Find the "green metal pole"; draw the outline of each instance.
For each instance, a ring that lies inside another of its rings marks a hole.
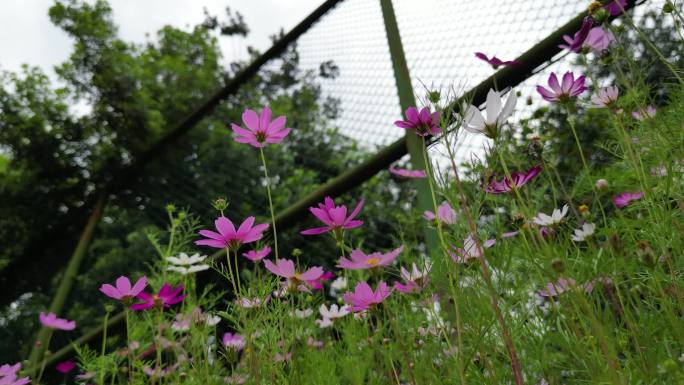
[[[59,316],[70,291],[89,246],[92,240],[94,231],[101,219],[106,199],[106,194],[102,194],[98,199],[69,262],[50,306],[49,311]],[[45,351],[50,347],[46,346],[48,337],[51,331],[49,328],[42,327],[38,334],[37,343],[33,345],[29,360],[29,367],[33,375],[40,366],[39,364],[44,359]]]
[[[416,101],[413,92],[410,75],[407,64],[393,7],[391,0],[380,0],[382,11],[395,78],[401,109],[403,113],[407,108],[416,106]],[[423,155],[425,148],[422,140],[411,131],[406,131],[406,147],[411,158],[411,163],[415,169],[427,170]],[[421,211],[434,209],[429,185],[426,179],[415,179],[415,186],[417,190],[418,207]],[[431,228],[426,225],[423,229],[428,252],[434,252],[439,249],[437,233]]]

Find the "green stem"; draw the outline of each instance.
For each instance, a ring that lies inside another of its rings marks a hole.
[[[103,335],[101,347],[101,356],[105,356],[106,345],[107,337],[108,322],[109,316],[109,311],[107,311],[104,318],[103,323]],[[100,373],[100,379],[99,383],[103,385],[104,381],[105,373],[104,368],[101,368]]]
[[[264,169],[264,173],[266,181],[267,192],[271,216],[274,241],[275,256],[277,261],[279,259],[278,248],[278,241],[277,237],[276,224],[271,192],[270,183],[270,179],[267,170],[267,166],[263,148],[260,148],[260,153],[262,162]]]
[[[235,282],[235,278],[233,274],[232,264],[230,256],[230,250],[231,249],[227,248],[225,249],[226,253],[226,262],[228,266],[228,274],[229,280],[233,288],[236,297],[236,299],[239,294]]]

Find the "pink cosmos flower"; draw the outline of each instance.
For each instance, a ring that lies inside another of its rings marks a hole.
[[[416,170],[400,169],[396,168],[392,165],[389,169],[390,173],[391,173],[398,176],[406,178],[426,178],[427,176],[425,171],[423,170]]]
[[[21,363],[17,363],[13,365],[5,364],[0,367],[0,385],[24,385],[30,383],[30,377],[17,378],[17,374],[21,367]]]
[[[76,325],[76,321],[71,321],[64,319],[58,318],[55,314],[51,312],[47,314],[40,312],[39,317],[40,323],[47,328],[63,330],[69,331],[75,329]]]
[[[638,191],[636,192],[624,192],[617,195],[612,198],[613,203],[619,208],[623,208],[627,206],[632,201],[641,199],[644,195],[643,192]]]
[[[284,355],[278,352],[276,352],[274,356],[274,361],[277,362],[286,362],[291,361],[292,357],[292,353],[290,352],[286,352]]]
[[[515,66],[520,64],[519,62],[514,60],[510,61],[503,61],[495,56],[488,58],[487,55],[481,52],[476,52],[475,55],[478,58],[486,62],[491,65],[494,69],[496,69],[500,66]]]
[[[648,118],[652,118],[655,117],[656,113],[657,112],[655,107],[651,105],[649,105],[645,109],[641,109],[632,112],[632,117],[638,120],[644,120]]]
[[[260,116],[255,111],[248,109],[243,112],[242,120],[247,129],[245,129],[238,125],[233,123],[231,127],[236,136],[234,140],[240,143],[246,143],[259,148],[264,147],[269,143],[273,144],[281,142],[290,132],[292,128],[285,128],[286,120],[285,116],[280,116],[271,122],[272,112],[268,107],[264,107]]]
[[[333,199],[329,197],[325,197],[324,203],[319,203],[317,208],[312,206],[309,209],[312,214],[327,226],[304,230],[300,234],[309,235],[313,235],[343,229],[352,229],[361,226],[364,222],[354,219],[359,213],[363,206],[364,200],[360,201],[351,213],[347,217],[347,207],[343,205],[335,206]]]
[[[244,347],[246,343],[244,339],[240,334],[236,333],[224,333],[222,340],[224,346],[229,349],[237,352],[241,351]]]
[[[394,123],[397,127],[413,130],[418,136],[439,135],[440,131],[440,119],[439,112],[430,113],[429,109],[425,107],[420,110],[420,112],[414,107],[409,107],[405,112],[406,120],[399,120]]]
[[[308,291],[306,287],[300,287],[308,281],[314,281],[320,278],[324,272],[322,267],[313,267],[304,272],[300,273],[296,272],[295,265],[292,260],[284,259],[278,259],[275,264],[269,260],[264,260],[264,265],[269,271],[278,276],[286,278],[288,286],[295,287],[303,291]]]
[[[391,264],[403,250],[404,246],[403,245],[389,252],[384,254],[377,252],[366,255],[362,250],[358,249],[353,250],[350,255],[351,260],[342,256],[338,262],[337,267],[350,270],[361,270],[374,268],[382,266],[387,266]]]
[[[537,86],[537,90],[542,96],[546,100],[550,102],[560,102],[568,100],[579,95],[587,89],[584,85],[585,81],[585,76],[583,75],[575,79],[573,72],[567,71],[563,77],[562,84],[559,83],[557,76],[554,72],[549,76],[548,83],[550,90],[542,86]]]
[[[154,307],[163,308],[167,308],[182,301],[187,296],[181,293],[184,289],[183,284],[174,289],[166,282],[161,288],[157,294],[149,294],[145,292],[141,292],[135,297],[144,302],[131,305],[129,309],[136,310],[145,310]]]
[[[175,371],[179,365],[178,363],[164,368],[160,367],[156,367],[152,368],[151,366],[145,365],[143,367],[143,372],[148,376],[152,378],[162,378],[167,376]]]
[[[335,275],[331,272],[324,272],[319,278],[312,280],[306,281],[306,284],[312,288],[316,290],[320,290],[324,288],[323,287],[324,282],[328,281],[335,277]]]
[[[70,372],[77,366],[75,362],[69,360],[62,362],[58,363],[55,367],[55,369],[61,373],[66,374]]]
[[[450,206],[448,202],[443,202],[437,209],[437,215],[429,210],[426,210],[423,215],[424,218],[429,221],[433,221],[437,220],[445,224],[452,224],[456,223],[457,218],[457,214],[455,210]]]
[[[615,37],[613,33],[609,30],[605,29],[602,27],[595,27],[590,30],[588,35],[583,45],[583,46],[599,54],[603,54],[608,50],[611,44],[615,41]]]
[[[541,164],[533,167],[525,173],[519,172],[513,172],[510,179],[506,177],[501,181],[494,181],[487,185],[485,192],[492,194],[501,194],[510,192],[523,186],[538,175],[542,170]]]
[[[273,250],[269,247],[264,247],[264,248],[257,250],[251,250],[243,254],[246,258],[254,262],[257,262],[261,260],[267,256]]]
[[[345,302],[351,306],[348,310],[355,312],[363,311],[368,309],[374,305],[382,303],[391,293],[392,291],[385,282],[380,282],[377,288],[374,292],[367,282],[363,281],[358,283],[354,292],[346,292],[343,298]]]
[[[266,299],[257,298],[259,297],[249,298],[243,297],[234,301],[240,307],[248,309],[260,307],[266,304],[271,300],[270,295],[264,298]]]
[[[254,227],[255,217],[251,216],[244,220],[237,230],[232,222],[227,218],[222,216],[215,220],[215,226],[219,233],[209,230],[200,230],[199,234],[208,238],[195,241],[195,245],[204,245],[215,248],[223,248],[238,249],[240,245],[250,243],[258,240],[262,238],[264,231],[270,226],[267,224],[258,224]]]
[[[619,96],[619,89],[615,86],[611,86],[599,89],[596,94],[591,97],[591,101],[595,107],[604,108],[610,108],[614,106]]]
[[[537,294],[542,297],[555,297],[568,291],[576,287],[583,289],[588,292],[591,292],[593,285],[578,285],[575,279],[569,278],[560,278],[554,283],[547,283],[544,289],[538,291]]]
[[[116,281],[116,287],[109,284],[103,284],[99,290],[106,295],[111,298],[122,301],[127,301],[136,296],[147,286],[147,278],[144,276],[138,279],[138,281],[132,286],[128,277],[120,276]]]
[[[626,8],[627,4],[627,0],[611,0],[610,2],[603,6],[603,8],[607,10],[611,15],[612,16],[616,16],[621,14]]]
[[[404,279],[405,283],[396,282],[394,287],[398,291],[404,293],[417,293],[421,292],[428,282],[428,275],[430,268],[429,264],[426,265],[424,270],[420,270],[417,265],[413,262],[411,273],[403,267],[401,267],[401,277]]]
[[[569,50],[576,53],[580,51],[588,36],[593,25],[593,19],[590,17],[584,17],[580,30],[571,37],[567,35],[564,35],[563,38],[567,44],[558,45],[560,48]]]
[[[451,257],[454,262],[461,264],[467,263],[472,260],[476,260],[482,255],[481,251],[472,235],[470,235],[464,240],[462,248],[456,248],[455,246],[453,251],[449,250],[447,252]],[[496,243],[496,239],[490,239],[483,242],[482,245],[485,248],[490,248]]]

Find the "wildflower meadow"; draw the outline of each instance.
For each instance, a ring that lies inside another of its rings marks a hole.
[[[168,201],[165,230],[146,239],[155,253],[144,273],[110,274],[95,294],[102,308],[102,333],[93,343],[79,343],[80,322],[43,310],[38,319],[46,334],[30,343],[50,347],[52,338],[70,338],[74,352],[48,365],[51,352],[0,366],[0,385],[63,383],[90,384],[464,384],[684,384],[684,70],[681,56],[674,62],[634,23],[626,0],[587,2],[588,14],[574,35],[565,35],[562,50],[578,64],[550,73],[531,95],[522,95],[515,87],[491,88],[480,106],[454,86],[450,90],[426,88],[426,98],[404,111],[402,119],[384,124],[420,142],[424,170],[410,162],[398,161],[383,173],[404,186],[425,182],[431,209],[417,210],[415,199],[404,199],[396,216],[382,202],[355,190],[348,194],[324,197],[309,208],[307,222],[278,227],[276,202],[283,202],[282,179],[269,176],[278,160],[271,154],[294,139],[297,129],[282,109],[266,104],[243,109],[239,119],[224,121],[219,135],[245,150],[244,160],[260,174],[244,184],[243,195],[218,196],[207,204],[214,220],[204,220]],[[477,51],[471,59],[494,70],[517,71],[522,61]],[[464,162],[456,158],[460,135],[482,137],[481,155]],[[660,13],[676,31],[681,54],[683,16],[680,2],[668,1]],[[668,86],[655,96],[638,63],[645,57],[662,70],[659,82]],[[391,222],[391,244],[377,248],[369,229],[380,220]],[[246,195],[259,193],[262,208],[244,216],[237,208]],[[315,259],[300,248],[286,247],[293,230],[299,243],[324,245]],[[221,279],[200,285],[197,276],[213,270]],[[625,50],[628,35],[641,42],[642,52]],[[525,103],[542,106],[532,115],[521,115]],[[108,321],[122,313],[120,327],[109,327]],[[243,166],[241,161],[225,165],[225,172]],[[422,238],[423,231],[434,238],[432,243]]]

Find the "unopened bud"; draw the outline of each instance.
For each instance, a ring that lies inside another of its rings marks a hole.
[[[439,102],[441,98],[441,95],[439,91],[430,91],[428,94],[428,98],[431,103],[435,104]]]
[[[608,20],[610,14],[611,13],[604,8],[600,8],[593,13],[592,14],[592,18],[596,23],[601,24],[607,20]]]
[[[176,209],[175,205],[171,204],[167,204],[166,207],[166,211],[169,213],[173,213],[177,210]]]
[[[663,12],[667,14],[674,12],[674,6],[671,1],[667,1],[663,6]]]
[[[215,209],[221,212],[222,212],[227,208],[229,204],[227,200],[224,198],[217,198],[212,204]]]
[[[115,309],[116,308],[112,305],[110,304],[106,304],[108,305],[105,305],[105,311],[108,313],[110,313],[114,311]]]
[[[604,189],[608,187],[608,181],[605,179],[598,179],[595,183],[595,187],[600,190]]]
[[[302,255],[302,253],[301,249],[295,248],[292,252],[292,256],[294,257],[298,257]]]

